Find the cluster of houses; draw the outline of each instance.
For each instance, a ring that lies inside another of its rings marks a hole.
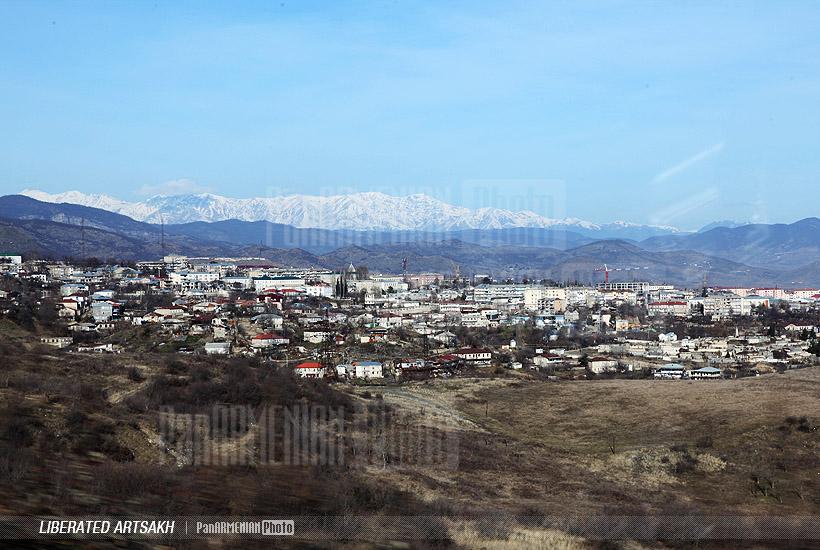
[[[72,351],[114,353],[127,349],[128,341],[108,342],[108,335],[140,326],[179,352],[215,355],[254,355],[295,365],[294,371],[305,378],[372,379],[415,379],[433,376],[451,376],[465,370],[490,365],[536,369],[583,368],[595,374],[651,368],[658,378],[714,378],[734,364],[790,364],[814,360],[805,333],[817,334],[815,324],[788,324],[778,336],[751,333],[724,338],[678,339],[674,333],[659,333],[652,338],[630,336],[637,331],[645,331],[658,318],[707,316],[718,319],[753,315],[784,301],[791,307],[809,309],[820,306],[819,289],[717,288],[695,291],[643,282],[606,283],[593,286],[551,286],[529,283],[494,283],[486,278],[476,280],[450,279],[443,274],[371,275],[353,265],[337,270],[281,268],[261,258],[189,258],[172,254],[158,261],[83,269],[67,263],[23,260],[17,255],[0,255],[4,275],[37,284],[39,299],[52,301],[65,327],[65,333],[42,335],[41,343]],[[525,325],[544,330],[545,342],[525,350],[514,341],[501,347],[465,347],[457,332]],[[561,349],[554,343],[561,337],[589,333],[608,334],[608,343],[589,349]],[[673,365],[691,365],[679,377]],[[0,304],[15,299],[3,290]],[[405,348],[413,351],[410,357],[400,358]]]
[[[299,376],[305,378],[334,378],[340,380],[361,380],[370,381],[383,379],[388,377],[398,380],[418,380],[433,377],[445,377],[452,376],[469,369],[491,365],[492,353],[490,349],[464,348],[455,351],[424,359],[418,358],[402,358],[391,360],[386,363],[370,360],[357,360],[335,365],[334,369],[318,361],[304,361],[294,366],[294,372]]]
[[[749,316],[763,308],[768,308],[773,301],[788,303],[791,308],[801,309],[816,306],[820,301],[820,290],[812,288],[796,288],[792,289],[774,288],[730,287],[713,287],[704,294],[698,294],[692,291],[673,289],[657,292],[646,304],[647,311],[650,316],[664,316],[687,317],[695,315],[701,315],[725,319],[737,316]]]

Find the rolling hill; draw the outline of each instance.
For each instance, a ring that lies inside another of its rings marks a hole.
[[[791,270],[820,259],[820,218],[807,218],[791,224],[751,224],[733,228],[719,227],[701,233],[686,235],[652,237],[639,243],[641,247],[654,251],[691,250],[755,266],[768,267]]]
[[[138,237],[88,226],[81,226],[43,220],[0,219],[0,248],[17,252],[28,256],[61,258],[66,257],[94,257],[102,259],[131,260],[156,259],[162,257],[163,247],[160,239]],[[236,252],[236,248],[226,244],[198,240],[183,236],[170,236],[165,239],[164,251],[193,256],[231,255]]]
[[[599,268],[605,263],[611,268],[611,280],[649,280],[697,287],[706,276],[711,285],[762,285],[785,284],[804,286],[820,285],[820,220],[812,218],[792,224],[750,225],[734,228],[719,227],[698,234],[654,237],[638,243],[625,240],[592,240],[574,232],[540,228],[476,229],[444,231],[366,231],[307,229],[272,223],[232,220],[159,226],[100,209],[78,205],[46,203],[22,196],[0,196],[0,248],[33,255],[58,257],[82,255],[129,260],[159,258],[163,252],[197,256],[263,256],[281,265],[299,267],[318,266],[336,270],[349,264],[366,265],[373,271],[399,273],[403,258],[407,258],[409,270],[452,273],[458,265],[462,274],[488,273],[498,278],[513,277],[548,278],[564,281],[594,282],[602,280]]]
[[[595,241],[576,232],[553,229],[533,228],[477,229],[442,231],[365,231],[300,228],[263,221],[251,222],[236,220],[227,220],[216,222],[197,222],[165,226],[166,234],[182,234],[205,239],[244,245],[262,244],[277,248],[300,248],[319,254],[325,253],[347,246],[368,246],[384,244],[407,244],[453,240],[488,246],[534,246],[564,249]]]
[[[451,240],[431,243],[418,243],[411,245],[378,245],[367,247],[348,247],[317,257],[317,261],[326,268],[337,268],[351,263],[368,265],[371,270],[397,273],[405,256],[410,270],[452,273],[455,265],[459,266],[462,273],[492,273],[496,278],[513,277],[548,278],[559,281],[600,282],[603,276],[595,270],[605,264],[621,267],[611,273],[611,280],[649,280],[685,286],[699,286],[705,274],[712,284],[737,285],[770,285],[779,280],[784,275],[777,270],[757,268],[691,251],[651,252],[625,241],[600,241],[564,251],[550,248],[504,247],[488,247]],[[819,279],[814,284],[820,284]]]
[[[160,233],[160,227],[137,221],[129,217],[102,209],[66,203],[57,204],[40,201],[21,195],[8,195],[0,197],[0,218],[27,220],[43,220],[78,226],[83,224],[87,227],[116,232],[136,237],[143,237]]]

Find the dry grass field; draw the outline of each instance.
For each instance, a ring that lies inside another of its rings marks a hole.
[[[744,514],[817,515],[820,511],[820,369],[805,369],[747,379],[691,382],[687,381],[627,380],[560,382],[471,379],[437,381],[392,388],[385,392],[385,400],[402,410],[424,411],[425,417],[459,433],[459,465],[456,471],[397,467],[391,474],[396,483],[434,500],[446,497],[466,508],[552,515],[611,513],[621,515],[666,514]]]

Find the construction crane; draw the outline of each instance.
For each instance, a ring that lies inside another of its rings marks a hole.
[[[609,284],[609,275],[610,271],[607,265],[608,264],[604,264],[602,268],[600,268],[594,269],[594,272],[603,272],[605,276],[605,284]]]
[[[640,267],[623,267],[609,268],[607,264],[604,264],[602,268],[594,269],[594,272],[603,272],[605,276],[605,284],[609,284],[609,273],[619,271],[624,272],[632,272],[637,271],[643,269],[648,269],[648,266]]]

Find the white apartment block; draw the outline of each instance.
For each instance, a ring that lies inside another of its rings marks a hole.
[[[789,291],[791,297],[799,299],[811,299],[816,295],[820,294],[820,289],[801,288],[799,289],[793,289]]]
[[[600,300],[600,292],[596,289],[584,287],[579,287],[575,288],[566,288],[566,305],[583,306],[591,306]]]
[[[254,290],[257,292],[264,292],[270,290],[292,289],[303,290],[305,286],[305,280],[302,278],[286,276],[273,277],[263,276],[265,277],[254,278],[253,281]]]
[[[472,289],[472,300],[475,302],[491,302],[500,299],[516,302],[523,303],[525,290],[535,288],[530,285],[516,284],[480,284]]]
[[[600,290],[624,290],[636,292],[645,292],[651,289],[658,289],[658,287],[652,285],[648,282],[620,282],[600,283],[596,286]]]
[[[409,290],[409,286],[407,282],[402,281],[400,277],[374,277],[374,278],[362,280],[348,281],[348,288],[349,292],[360,292],[364,290],[368,293],[375,294],[378,292],[405,292]]]
[[[229,276],[225,277],[222,277],[219,279],[224,285],[230,289],[237,289],[244,290],[252,288],[254,287],[253,279],[249,277],[239,276]]]
[[[713,288],[714,291],[730,292],[731,293],[743,297],[753,294],[754,289],[746,287],[719,287],[717,288]]]
[[[731,292],[714,294],[704,297],[693,298],[690,302],[690,306],[693,310],[702,304],[704,315],[720,317],[727,317],[739,315],[750,315],[755,307],[761,306],[768,307],[769,303],[768,298],[757,296],[752,296],[742,297],[732,293]]]
[[[777,299],[787,299],[788,297],[787,290],[782,288],[758,288],[754,289],[754,295],[765,297]]]
[[[688,302],[684,301],[659,301],[657,302],[650,302],[647,306],[648,315],[653,316],[663,316],[667,315],[678,316],[685,316],[689,313],[690,309]]]
[[[177,271],[178,270],[183,270],[189,267],[188,259],[186,256],[174,255],[166,255],[163,259],[163,263],[165,267],[171,270]]]
[[[0,265],[17,266],[22,265],[22,256],[14,254],[0,253]]]
[[[552,314],[563,311],[567,296],[566,289],[557,287],[533,287],[525,289],[524,293],[523,302],[524,308],[531,311],[537,311]]]
[[[188,290],[213,283],[219,279],[219,273],[213,272],[187,271],[179,271],[169,273],[169,279],[171,284],[184,290]]]

